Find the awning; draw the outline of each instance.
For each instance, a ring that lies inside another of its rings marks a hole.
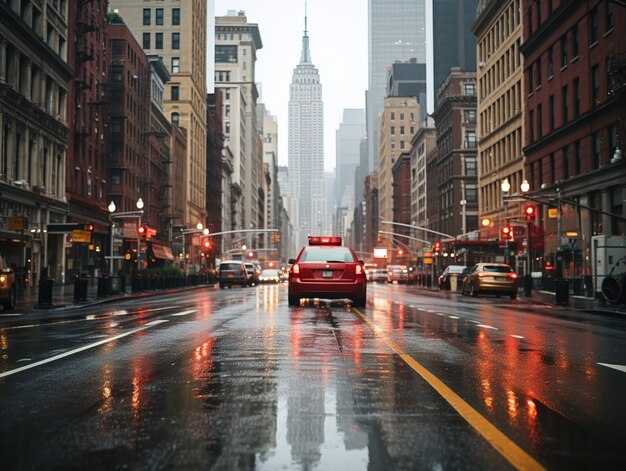
[[[174,260],[174,256],[173,256],[171,248],[169,246],[165,246],[156,244],[152,244],[152,250],[155,257],[158,258],[168,260]]]

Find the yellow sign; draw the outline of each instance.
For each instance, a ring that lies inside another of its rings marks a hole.
[[[565,231],[565,236],[568,237],[572,238],[574,237],[578,237],[578,232],[572,231],[567,231],[566,233]]]
[[[548,217],[551,218],[558,218],[558,208],[548,208]]]
[[[433,258],[426,257],[423,259],[423,263],[426,265],[432,265],[433,263]]]
[[[72,241],[75,243],[91,243],[91,231],[79,230],[73,230],[72,233]]]
[[[22,231],[26,230],[28,225],[28,221],[26,217],[7,217],[7,229],[14,231]]]

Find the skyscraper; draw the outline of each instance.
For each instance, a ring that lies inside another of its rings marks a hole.
[[[294,225],[294,239],[297,247],[305,245],[309,234],[323,234],[327,229],[325,222],[326,202],[326,193],[324,183],[324,160],[322,87],[318,71],[311,61],[306,15],[305,18],[305,27],[302,43],[301,59],[294,71],[290,88],[289,115],[288,168],[290,201],[291,199],[290,217]]]
[[[476,18],[476,0],[433,0],[433,18],[437,18],[433,23],[434,96],[437,102],[438,90],[450,72],[452,67],[458,67],[464,72],[476,70],[476,39],[472,31],[472,26]]]
[[[360,162],[360,148],[362,139],[365,137],[365,114],[363,109],[344,109],[342,122],[336,132],[336,180],[335,203],[337,207],[347,207],[348,214],[351,215],[355,204],[355,172]]]
[[[407,61],[414,57],[418,63],[426,63],[426,15],[425,8],[426,0],[368,0],[368,89],[366,95],[368,151],[369,155],[369,172],[378,169],[378,117],[383,107],[383,101],[385,97],[387,74],[387,68],[396,61]]]

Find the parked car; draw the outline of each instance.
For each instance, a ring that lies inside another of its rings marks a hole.
[[[243,261],[239,260],[230,260],[226,261],[222,261],[219,266],[218,273],[218,280],[219,286],[222,290],[226,286],[230,287],[234,285],[242,286],[243,287],[248,285],[248,275]]]
[[[480,263],[472,267],[465,279],[462,286],[462,294],[476,296],[479,294],[494,294],[499,295],[503,294],[507,295],[512,299],[516,298],[518,290],[518,275],[508,264],[488,263]]]
[[[245,262],[245,266],[248,277],[247,286],[254,286],[258,285],[259,281],[260,270],[254,263],[250,262]]]
[[[451,290],[451,283],[450,281],[452,276],[456,276],[459,288],[462,284],[463,272],[465,271],[466,275],[469,271],[465,265],[447,265],[438,278],[438,286],[440,290]]]
[[[0,300],[5,310],[11,310],[15,309],[16,299],[15,273],[8,260],[4,254],[0,253]]]
[[[309,236],[309,245],[302,248],[297,258],[288,260],[292,265],[289,273],[288,290],[288,302],[290,306],[297,306],[301,298],[350,298],[356,307],[364,307],[366,303],[366,292],[367,286],[364,263],[358,259],[351,247],[343,246],[341,237],[327,237]]]
[[[409,271],[407,265],[387,265],[387,282],[390,283],[394,283],[394,282],[407,284],[409,280]]]

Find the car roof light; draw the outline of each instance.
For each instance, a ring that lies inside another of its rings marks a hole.
[[[342,238],[339,236],[309,236],[308,241],[309,245],[320,245],[341,246],[342,244]]]

